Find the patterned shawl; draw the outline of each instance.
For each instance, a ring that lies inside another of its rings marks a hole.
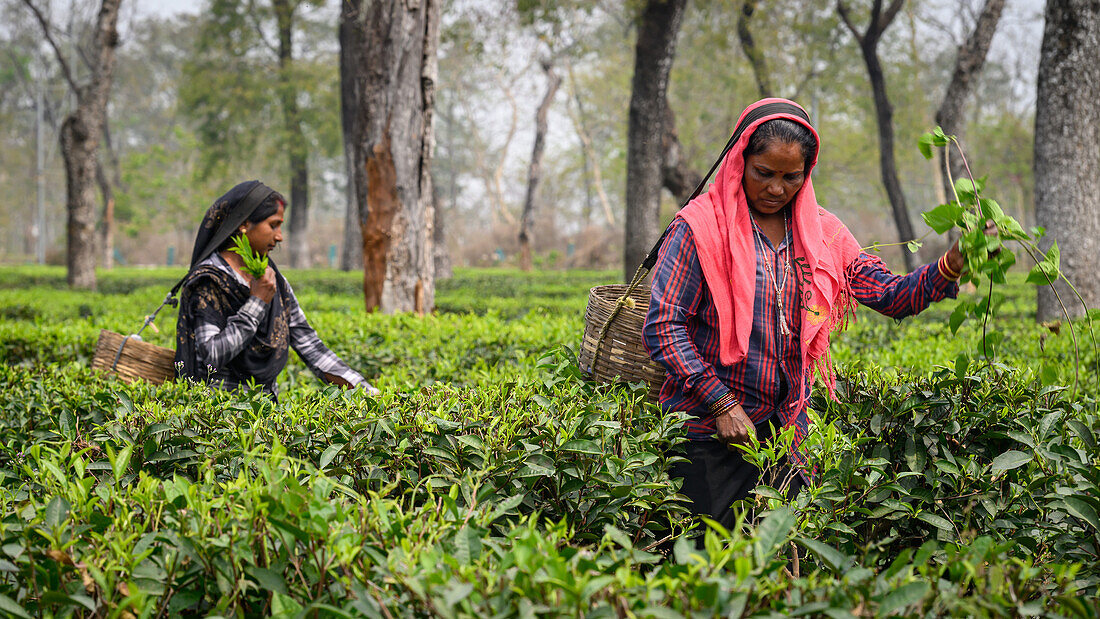
[[[258,181],[250,181],[236,186],[216,201],[207,211],[198,230],[189,273],[178,286],[182,286],[177,329],[177,343],[175,361],[178,375],[231,388],[247,383],[251,379],[260,384],[271,394],[275,394],[275,379],[288,362],[289,332],[288,325],[289,287],[273,262],[269,262],[276,274],[276,293],[254,335],[244,350],[222,368],[203,367],[198,358],[194,333],[200,324],[216,325],[224,330],[229,318],[237,313],[251,295],[250,290],[231,273],[202,262],[217,250],[273,191]]]

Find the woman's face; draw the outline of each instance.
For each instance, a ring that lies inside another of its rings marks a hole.
[[[275,213],[266,219],[258,223],[246,222],[246,235],[253,250],[261,255],[265,255],[275,248],[283,239],[281,231],[281,227],[284,221],[284,206],[280,204]]]
[[[801,145],[795,142],[772,142],[762,153],[746,156],[745,161],[745,169],[742,185],[750,208],[761,214],[768,215],[777,213],[789,203],[801,188],[805,180],[805,160]]]

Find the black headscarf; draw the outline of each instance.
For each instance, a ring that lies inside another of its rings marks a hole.
[[[198,360],[195,342],[195,331],[199,324],[214,324],[224,329],[230,317],[236,314],[251,295],[250,289],[232,274],[211,265],[198,265],[220,248],[274,191],[258,181],[249,181],[236,186],[216,201],[207,211],[198,229],[189,272],[177,287],[182,287],[177,328],[177,344],[175,360],[178,375],[201,381],[215,381],[230,389],[253,380],[271,394],[275,394],[275,379],[287,363],[289,347],[289,331],[288,326],[289,288],[273,262],[268,260],[276,275],[276,293],[254,335],[243,351],[221,368],[207,367]]]

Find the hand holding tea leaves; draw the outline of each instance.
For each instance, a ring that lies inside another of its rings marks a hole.
[[[936,233],[942,234],[957,227],[961,234],[956,244],[965,262],[959,282],[980,286],[983,276],[989,279],[987,297],[979,302],[960,301],[949,319],[953,335],[968,316],[981,319],[983,329],[980,350],[985,357],[992,358],[996,348],[1004,338],[1002,333],[988,330],[989,318],[1004,299],[1004,295],[993,293],[993,283],[1006,283],[1006,274],[1016,261],[1016,255],[1004,245],[1004,241],[1016,241],[1030,257],[1035,264],[1025,280],[1031,284],[1051,287],[1069,324],[1078,366],[1080,357],[1076,334],[1064,301],[1054,283],[1061,278],[1084,306],[1080,295],[1060,270],[1058,245],[1055,240],[1045,254],[1037,244],[1046,232],[1042,227],[1033,227],[1029,233],[1015,218],[1005,214],[997,201],[981,196],[986,186],[986,177],[974,178],[957,137],[945,134],[939,126],[933,131],[922,135],[918,141],[919,149],[926,159],[932,159],[932,147],[943,147],[945,160],[949,162],[952,143],[965,166],[967,178],[954,179],[950,177],[950,165],[946,165],[955,199],[922,214],[925,221]],[[1045,367],[1041,372],[1044,381],[1057,373]],[[990,222],[996,227],[991,230]]]
[[[250,293],[266,303],[270,303],[274,297],[275,289],[275,283],[274,272],[269,273],[267,255],[261,256],[253,251],[245,234],[241,234],[236,237],[235,246],[229,249],[241,257],[244,265],[244,270],[253,277],[250,287]]]
[[[253,250],[245,234],[238,234],[235,239],[235,246],[229,250],[239,255],[243,261],[245,271],[257,279],[262,278],[267,271],[268,263],[268,259],[266,255],[261,256]]]

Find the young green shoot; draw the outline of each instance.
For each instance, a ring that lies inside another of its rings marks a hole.
[[[240,234],[235,237],[235,246],[229,250],[239,255],[243,260],[245,271],[252,275],[256,279],[262,278],[266,272],[268,265],[268,259],[266,255],[261,256],[253,250],[245,234]]]
[[[960,229],[959,249],[967,262],[959,284],[971,283],[978,287],[983,276],[989,279],[988,291],[983,302],[960,302],[950,318],[950,327],[953,334],[968,316],[982,319],[981,352],[990,361],[1004,334],[988,331],[988,324],[998,302],[993,295],[993,283],[1005,283],[1008,269],[1016,263],[1015,255],[1004,245],[1004,241],[1017,241],[1035,264],[1025,281],[1038,286],[1050,286],[1069,326],[1075,354],[1074,392],[1080,379],[1080,353],[1077,334],[1067,308],[1054,284],[1061,278],[1085,306],[1076,289],[1060,269],[1058,245],[1054,241],[1046,253],[1039,248],[1038,241],[1046,232],[1039,226],[1030,233],[1014,218],[1004,213],[997,201],[981,197],[986,185],[986,177],[975,179],[957,136],[945,134],[939,126],[922,136],[918,140],[919,149],[926,159],[932,159],[932,147],[943,148],[948,178],[955,199],[923,213],[924,220],[935,232],[942,234],[954,228]],[[950,170],[950,148],[953,144],[966,170],[967,178],[953,179]],[[1090,314],[1086,305],[1085,312],[1095,351],[1097,347]],[[996,235],[987,235],[984,230],[986,221],[992,221],[996,227]]]

